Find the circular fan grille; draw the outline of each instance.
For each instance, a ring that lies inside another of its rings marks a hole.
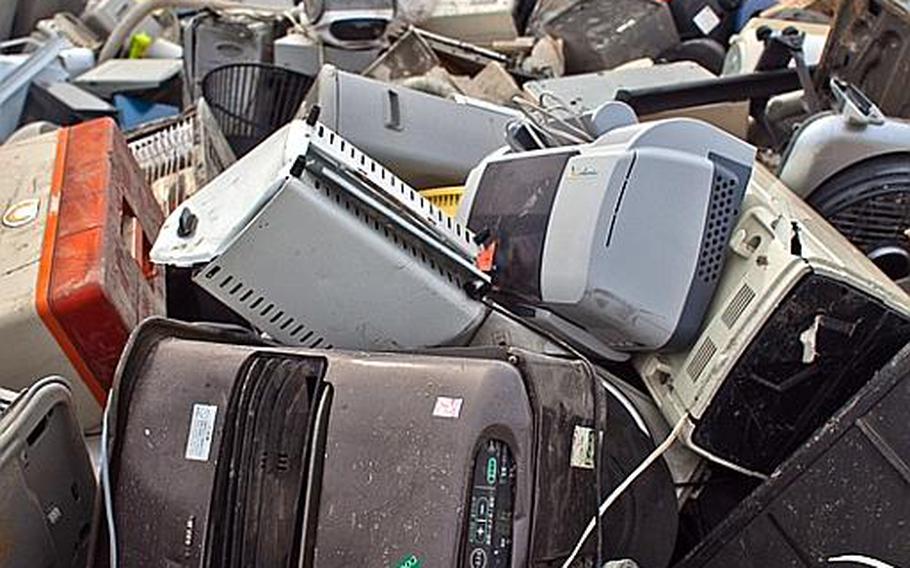
[[[910,155],[901,154],[878,157],[861,162],[834,176],[817,189],[810,198],[810,202],[828,221],[893,279],[903,281],[910,275],[910,236],[906,232],[910,227]]]
[[[865,252],[870,252],[886,243],[903,243],[906,249],[909,244],[905,231],[910,227],[910,185],[904,185],[889,192],[872,197],[857,196],[858,200],[848,204],[827,217],[830,222],[855,245]]]

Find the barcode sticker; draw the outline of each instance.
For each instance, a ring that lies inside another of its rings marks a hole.
[[[185,459],[205,462],[209,459],[217,411],[217,406],[204,404],[194,404],[191,418],[191,422],[186,445]]]

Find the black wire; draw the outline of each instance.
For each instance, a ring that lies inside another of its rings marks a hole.
[[[543,336],[555,344],[561,347],[580,360],[589,372],[593,407],[592,415],[595,437],[595,450],[594,454],[595,468],[595,487],[596,493],[594,517],[597,536],[597,547],[595,568],[601,568],[603,564],[603,530],[600,512],[600,501],[603,496],[602,491],[602,443],[599,396],[600,391],[595,367],[587,357],[569,343],[550,331],[533,324],[518,316],[505,307],[500,305],[485,296],[479,300],[492,310],[501,314],[513,321]]]

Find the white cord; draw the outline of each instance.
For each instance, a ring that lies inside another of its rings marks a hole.
[[[682,430],[688,419],[687,415],[681,418],[664,441],[652,451],[626,479],[615,488],[599,507],[597,516],[601,518],[609,508],[647,468],[651,465],[665,452],[670,448]],[[590,535],[594,531],[597,521],[597,517],[592,517],[581,537],[566,561],[562,564],[562,568],[568,568],[575,560]]]
[[[695,444],[690,444],[689,448],[695,453],[708,461],[741,474],[759,479],[763,481],[769,479],[769,476],[743,467],[715,455],[700,447]]]
[[[117,568],[117,544],[110,484],[108,450],[108,415],[111,404],[109,397],[103,416],[100,454],[101,468],[101,480],[109,544],[109,562],[110,568]]]
[[[885,562],[865,555],[855,554],[848,554],[835,557],[830,557],[827,559],[828,563],[854,563],[875,568],[897,568]]]

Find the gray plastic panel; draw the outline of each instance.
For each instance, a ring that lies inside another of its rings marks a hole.
[[[330,66],[324,66],[307,97],[305,108],[318,104],[323,111],[319,118],[335,131],[393,171],[408,183],[420,188],[462,184],[473,167],[488,154],[505,144],[505,125],[516,116],[510,109],[494,110],[493,104],[482,107],[456,103],[437,96],[340,71]]]
[[[480,323],[486,308],[466,296],[458,269],[389,222],[376,216],[353,198],[305,174],[303,180],[291,178],[227,251],[197,274],[195,281],[225,304],[282,343],[312,347],[340,347],[356,349],[392,349],[459,343]]]
[[[5,411],[0,420],[0,524],[3,528],[3,547],[0,553],[0,564],[7,567],[65,566],[80,567],[85,566],[90,534],[95,488],[95,479],[87,451],[75,416],[69,387],[64,380],[52,377],[39,381],[26,391]]]

